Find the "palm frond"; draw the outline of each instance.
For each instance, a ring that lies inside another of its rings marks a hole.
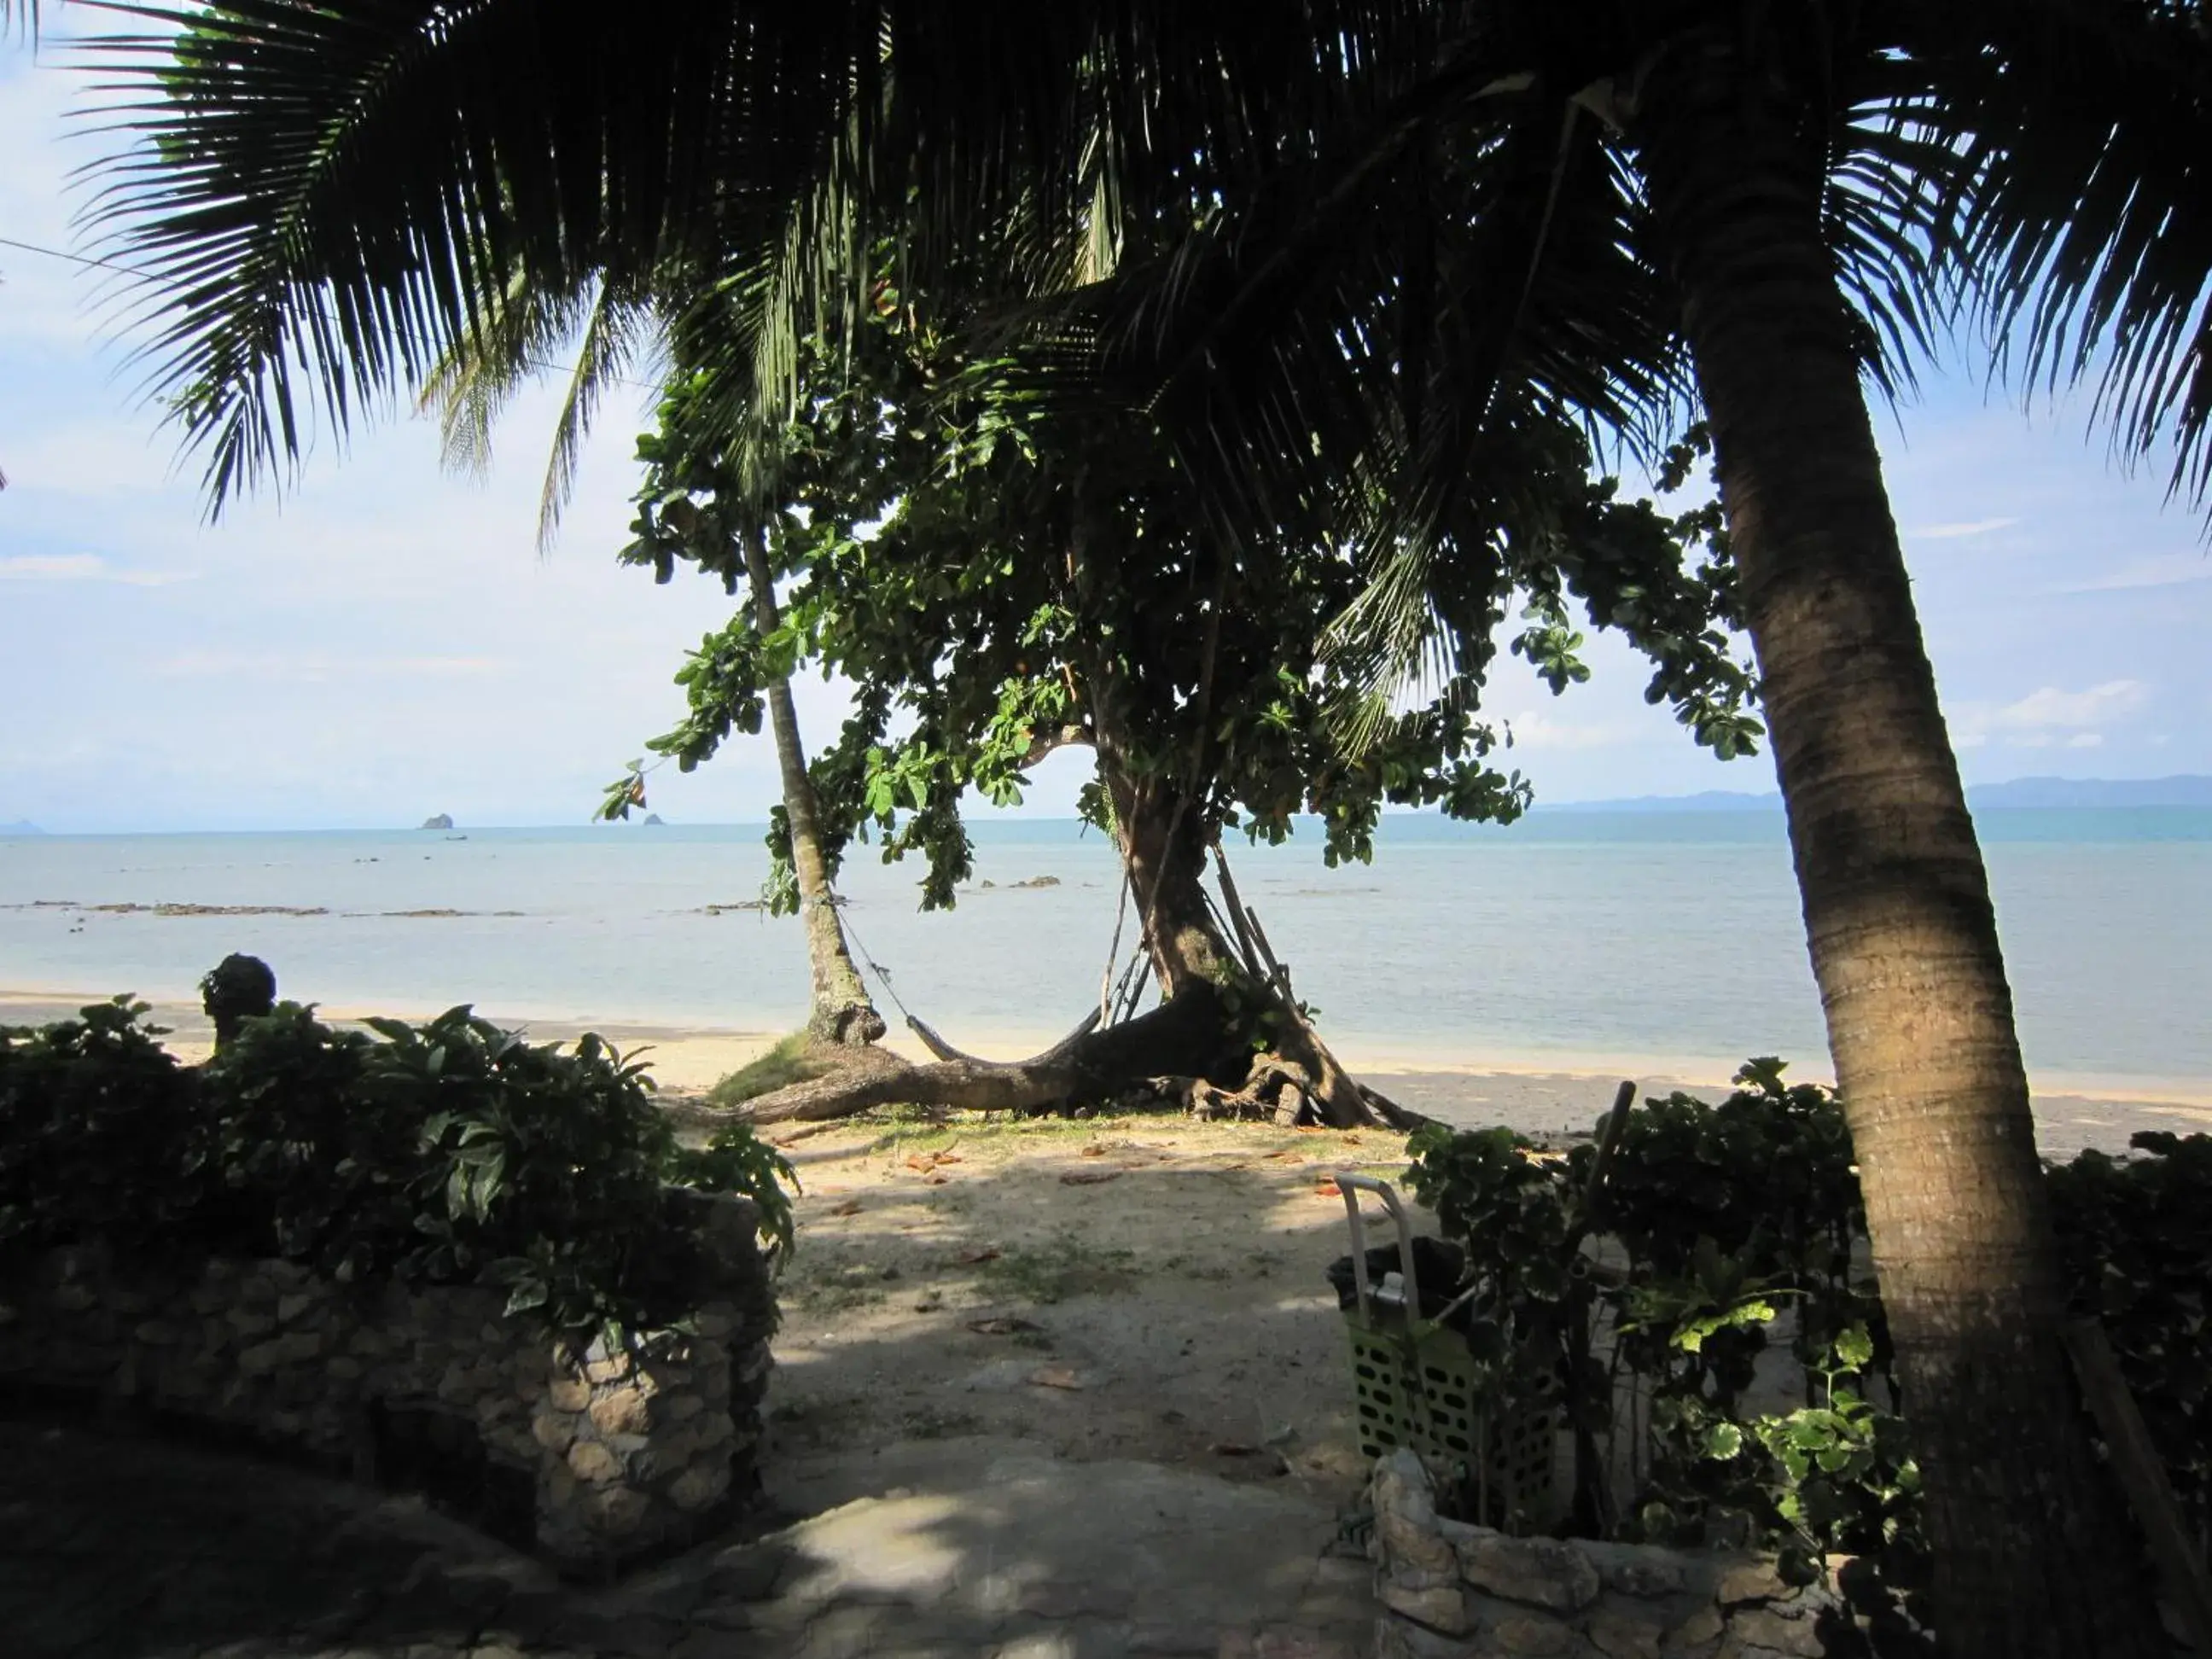
[[[851,26],[872,22],[872,8],[831,0],[779,15],[772,34],[750,9],[705,0],[640,0],[617,28],[581,0],[368,0],[310,8],[286,0],[222,0],[208,6],[120,6],[152,27],[92,43],[111,98],[107,121],[131,148],[103,167],[91,214],[115,258],[152,273],[134,317],[148,333],[150,388],[206,457],[206,489],[216,508],[253,480],[281,476],[301,458],[315,415],[337,434],[488,329],[516,272],[557,293],[600,274],[630,283],[675,252],[709,246],[732,199],[783,193],[807,175],[849,78]]]
[[[1966,153],[1973,172],[1961,204],[1966,217],[1963,267],[1974,283],[1977,310],[2001,346],[2001,367],[2046,390],[2087,380],[2094,386],[2094,416],[2111,422],[2115,450],[2131,461],[2173,446],[2171,486],[2202,500],[2212,492],[2212,17],[2199,0],[1987,0],[1963,10],[1928,46],[1972,137]]]
[[[598,302],[585,291],[549,292],[518,271],[511,277],[501,301],[471,342],[446,354],[430,370],[416,397],[418,412],[434,415],[441,425],[441,459],[447,469],[481,479],[489,471],[493,430],[501,412],[520,388],[552,367],[551,355],[564,350],[578,331],[580,317]]]

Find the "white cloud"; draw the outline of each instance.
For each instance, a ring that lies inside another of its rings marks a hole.
[[[1942,523],[1909,529],[1903,533],[1906,540],[1937,540],[1975,538],[2013,526],[2021,521],[2015,517],[1996,517],[1971,521]]]
[[[160,586],[194,579],[196,573],[117,568],[99,554],[0,556],[0,580],[66,582],[76,581],[112,582],[140,586]]]
[[[1559,720],[1539,710],[1530,709],[1508,715],[1504,723],[1510,731],[1515,749],[1538,751],[1575,751],[1607,748],[1637,740],[1646,734],[1635,726],[1619,721],[1578,723]]]
[[[2075,594],[2157,587],[2212,580],[2212,557],[2202,553],[2179,552],[2136,558],[2107,574],[2098,575],[2087,581],[2053,589],[2058,594]]]
[[[1960,709],[1956,741],[1960,748],[1977,748],[1994,740],[2018,748],[2064,747],[2087,749],[2103,745],[2103,728],[2142,709],[2149,701],[2149,688],[2142,681],[2118,678],[2076,692],[2046,685],[2014,702],[1998,706],[1970,704]]]

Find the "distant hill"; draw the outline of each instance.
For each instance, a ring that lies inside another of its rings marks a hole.
[[[44,836],[46,832],[39,826],[26,820],[20,820],[11,823],[0,824],[0,836],[16,837]]]
[[[428,830],[451,830],[455,825],[450,815],[441,813],[426,819],[420,828]]]
[[[1978,809],[2195,807],[2212,809],[2212,775],[2179,775],[2162,778],[2138,780],[2081,780],[2038,776],[1968,788],[1969,805]]]
[[[1769,811],[1780,810],[1781,801],[1778,793],[1757,794],[1740,792],[1708,791],[1684,796],[1648,796],[1599,801],[1551,804],[1540,802],[1538,810],[1553,812],[1599,811],[1657,813]]]
[[[2212,775],[2181,775],[2148,780],[2106,780],[2035,777],[1968,787],[1969,805],[1977,810],[2025,810],[2172,807],[2212,809]],[[1539,810],[1553,813],[1581,812],[1661,813],[1771,811],[1781,808],[1779,794],[1710,791],[1683,796],[1649,796],[1598,801],[1539,805]]]

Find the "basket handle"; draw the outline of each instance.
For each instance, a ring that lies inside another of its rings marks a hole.
[[[1337,1172],[1333,1176],[1345,1203],[1352,1245],[1352,1258],[1357,1297],[1362,1318],[1371,1319],[1372,1292],[1365,1258],[1367,1247],[1364,1218],[1360,1211],[1358,1191],[1371,1191],[1380,1197],[1395,1222],[1409,1318],[1419,1318],[1420,1304],[1410,1226],[1403,1207],[1392,1185],[1383,1180],[1348,1172]]]

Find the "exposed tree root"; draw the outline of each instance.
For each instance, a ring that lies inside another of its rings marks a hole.
[[[938,1061],[918,1065],[878,1048],[840,1048],[836,1069],[730,1108],[692,1107],[691,1115],[759,1126],[837,1120],[877,1106],[900,1103],[986,1111],[1030,1112],[1147,1097],[1170,1102],[1200,1116],[1267,1116],[1281,1122],[1411,1127],[1422,1120],[1347,1079],[1307,1026],[1305,1048],[1322,1062],[1317,1066],[1295,1053],[1249,1055],[1239,1050],[1224,1000],[1213,988],[1201,982],[1139,1018],[1100,1030],[1095,1010],[1060,1042],[1028,1060],[1000,1063],[965,1054],[917,1019],[909,1023]]]

